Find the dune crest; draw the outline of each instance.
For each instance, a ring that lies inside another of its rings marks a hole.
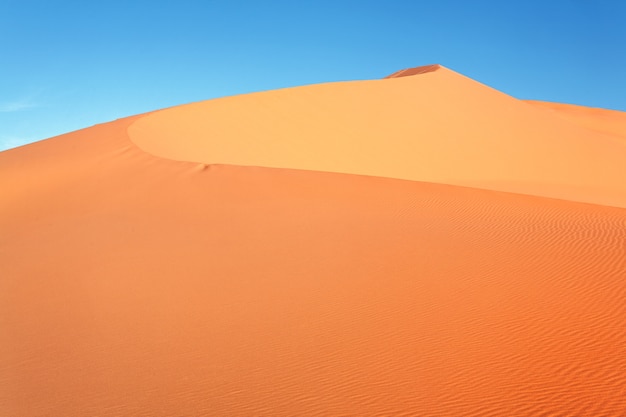
[[[418,75],[436,71],[443,67],[438,64],[429,65],[404,69],[396,72],[384,78],[387,79],[394,78],[398,78],[408,76]]]

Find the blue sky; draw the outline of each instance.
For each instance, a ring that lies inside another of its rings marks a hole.
[[[498,1],[408,0],[387,1],[317,0],[283,1],[207,0],[149,1],[139,0],[75,1],[65,0],[0,0],[0,150],[119,118],[166,107],[223,96],[321,82],[379,78],[406,67],[438,63],[516,97],[580,104],[626,111],[626,2],[622,0],[552,0]]]

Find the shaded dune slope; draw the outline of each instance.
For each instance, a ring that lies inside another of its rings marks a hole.
[[[626,310],[626,211],[622,208],[452,185],[377,176],[372,165],[346,160],[340,173],[322,169],[227,165],[227,149],[212,160],[217,135],[202,143],[187,124],[180,123],[179,149],[166,143],[174,122],[197,123],[203,133],[202,110],[186,105],[192,115],[163,116],[177,109],[110,122],[0,154],[0,337],[8,343],[0,343],[0,415],[39,416],[163,416],[182,415],[239,416],[347,415],[492,416],[561,415],[620,416],[626,412]],[[552,113],[515,100],[515,107],[551,120]],[[565,120],[554,123],[579,135],[589,130]],[[598,135],[599,147],[614,146],[614,136]],[[164,131],[148,140],[157,120],[162,120]],[[407,77],[364,84],[393,86]],[[450,173],[465,179],[464,165]],[[260,146],[265,161],[272,154]],[[616,180],[608,184],[619,191]]]
[[[393,78],[397,78],[422,74],[430,72],[436,71],[442,68],[439,64],[432,64],[434,65],[429,65],[411,68],[401,70],[394,73],[386,77],[386,79]]]

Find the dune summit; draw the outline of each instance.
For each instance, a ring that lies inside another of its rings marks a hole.
[[[626,309],[622,296],[626,291],[626,115],[622,112],[516,99],[436,64],[397,72],[387,79],[322,84],[209,100],[118,120],[0,153],[0,416],[326,416],[330,415],[507,416],[548,415],[623,416],[626,412]]]
[[[398,71],[384,78],[387,79],[392,78],[396,78],[408,76],[417,75],[426,73],[436,71],[442,68],[439,64],[433,64],[429,65],[411,68],[406,69]]]

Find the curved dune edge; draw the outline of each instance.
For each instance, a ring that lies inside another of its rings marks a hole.
[[[364,175],[467,186],[626,208],[626,186],[622,180],[625,174],[626,143],[616,129],[591,130],[537,106],[513,98],[437,65],[399,72],[391,79],[322,84],[223,98],[181,106],[156,112],[138,119],[128,129],[130,139],[143,151],[168,159],[201,163],[297,169]]]
[[[97,126],[0,154],[0,336],[0,416],[242,416],[414,415],[429,416],[625,415],[626,337],[624,330],[626,214],[621,209],[439,184],[323,172],[201,164],[163,159],[141,151],[127,140],[126,129],[137,117]]]

